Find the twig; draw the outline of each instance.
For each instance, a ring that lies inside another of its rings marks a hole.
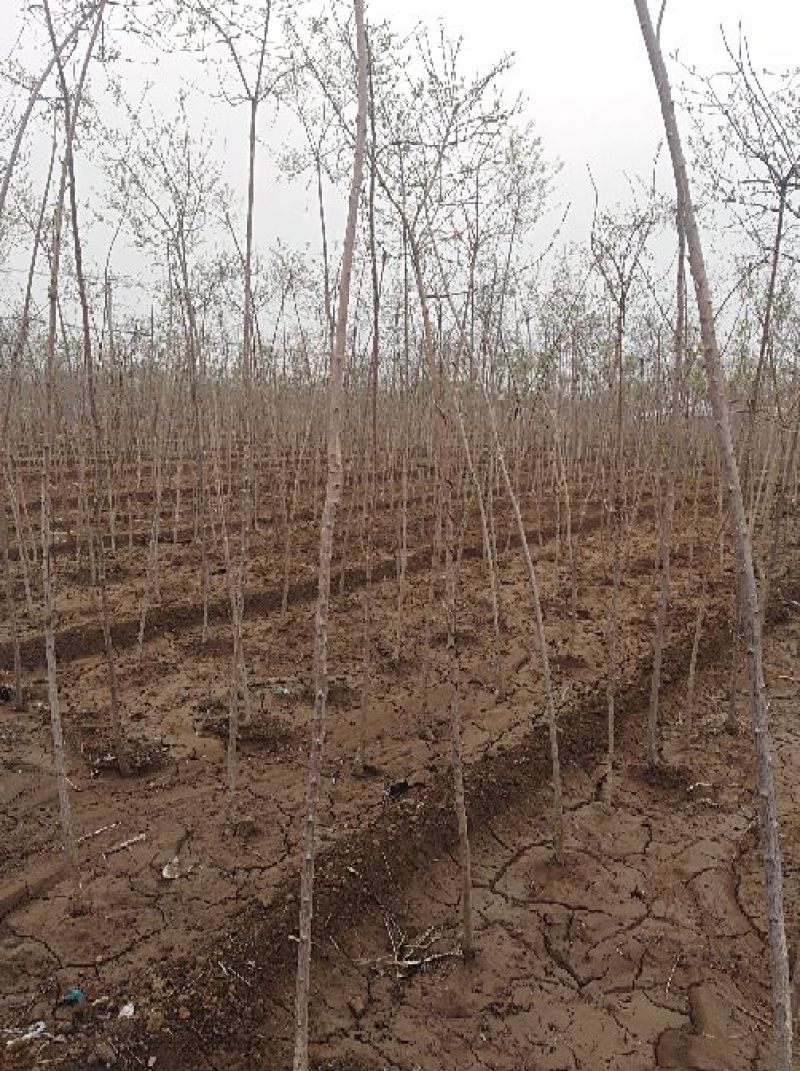
[[[224,975],[233,977],[239,980],[249,988],[252,988],[252,984],[245,978],[231,967],[228,967],[220,960],[218,964]]]
[[[115,845],[102,853],[103,858],[105,859],[146,839],[146,834],[142,832]]]
[[[459,948],[439,953],[432,953],[424,956],[397,958],[387,961],[395,968],[398,980],[404,978],[436,962],[451,958],[462,958],[464,952]],[[378,962],[387,962],[386,959]]]
[[[668,996],[670,987],[677,968],[683,961],[683,952],[679,952],[675,957],[672,967],[665,989],[665,997]]]
[[[87,833],[78,838],[78,844],[82,843],[112,829],[117,828],[120,824],[119,820],[111,824],[103,826],[93,831]]]
[[[378,963],[387,963],[394,967],[397,978],[401,979],[434,963],[447,958],[458,958],[464,954],[460,948],[439,953],[432,953],[428,951],[436,941],[441,939],[432,926],[415,939],[409,940],[393,916],[385,911],[384,920],[393,956],[378,960]]]
[[[772,1025],[772,1019],[758,1014],[735,1002],[731,1002],[733,1007],[746,1016],[763,1025],[771,1027]]]

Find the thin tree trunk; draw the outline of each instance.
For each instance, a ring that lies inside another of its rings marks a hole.
[[[6,604],[13,647],[14,675],[14,695],[12,705],[15,710],[19,711],[24,709],[24,701],[21,659],[19,637],[19,629],[13,579],[9,559],[8,534],[6,507],[4,501],[0,501],[0,551],[2,558]]]
[[[714,420],[715,438],[724,484],[727,488],[730,529],[735,548],[741,594],[742,620],[750,681],[751,717],[754,736],[756,781],[759,804],[759,829],[762,853],[771,958],[775,1040],[775,1063],[778,1071],[792,1071],[792,1024],[790,978],[784,919],[782,869],[763,658],[762,634],[757,587],[746,513],[732,436],[730,414],[716,333],[712,300],[671,91],[667,70],[645,0],[634,0],[660,103],[677,189],[679,211],[685,230],[699,316],[709,394]]]
[[[433,415],[439,493],[437,511],[440,521],[440,538],[444,545],[445,567],[445,591],[444,606],[447,634],[447,659],[450,695],[451,752],[455,810],[458,829],[462,884],[462,953],[466,959],[474,954],[472,906],[471,850],[465,800],[461,730],[458,653],[456,646],[456,584],[454,498],[452,424],[451,413],[456,407],[451,385],[439,367],[435,350],[427,294],[423,281],[420,250],[410,226],[405,222],[421,310],[423,346],[428,373],[433,389]],[[431,576],[437,571],[439,541],[434,530],[434,563]]]
[[[45,427],[41,503],[42,571],[43,578],[45,647],[54,762],[58,791],[60,817],[68,866],[73,888],[73,898],[76,909],[80,906],[81,893],[64,759],[63,732],[60,712],[55,641],[55,606],[52,579],[52,541],[51,508],[53,477],[53,456],[55,449],[55,354],[58,312],[58,287],[63,235],[64,212],[68,174],[68,158],[71,153],[79,102],[79,86],[71,117],[66,129],[64,154],[54,215],[48,299],[48,327],[45,351]],[[55,38],[51,13],[48,0],[43,1],[46,22],[53,46],[55,64],[60,54]],[[85,65],[81,75],[81,88],[86,72]],[[94,37],[99,28],[98,17]]]
[[[89,306],[83,269],[83,258],[79,227],[75,170],[72,148],[72,137],[90,60],[98,37],[107,0],[99,0],[96,17],[80,74],[73,106],[70,100],[62,61],[56,58],[64,106],[65,121],[71,131],[65,149],[65,161],[69,180],[70,214],[74,249],[75,269],[81,312],[85,374],[93,434],[94,456],[93,525],[88,537],[94,541],[97,569],[97,584],[100,600],[102,630],[109,685],[110,719],[115,756],[120,773],[127,777],[129,770],[120,715],[116,663],[111,627],[106,577],[105,550],[101,526],[101,504],[106,490],[111,501],[112,485],[109,477],[103,433],[96,398]],[[55,38],[51,35],[51,40],[55,49]]]
[[[363,174],[367,116],[367,55],[364,19],[364,0],[354,0],[358,75],[358,110],[354,156],[344,243],[336,325],[330,368],[328,430],[328,474],[320,535],[317,607],[315,615],[313,668],[314,704],[303,832],[295,1019],[295,1041],[293,1071],[309,1071],[309,1028],[308,1024],[317,814],[319,803],[327,695],[327,649],[332,553],[337,510],[341,500],[343,475],[342,455],[345,355],[348,313],[359,200]]]
[[[775,500],[773,504],[767,557],[762,584],[761,607],[762,629],[765,625],[772,583],[776,574],[780,542],[790,476],[800,437],[800,398],[798,398],[798,419],[790,435],[785,451],[785,459]]]
[[[694,718],[694,693],[697,663],[704,619],[707,603],[708,579],[708,570],[704,570],[700,598],[699,598],[693,638],[693,643],[687,677],[686,710],[687,732],[691,732]]]
[[[542,668],[551,756],[554,823],[554,856],[558,862],[563,857],[564,836],[563,792],[562,788],[559,751],[557,717],[547,642],[544,627],[538,581],[530,551],[517,495],[511,481],[500,440],[493,408],[487,394],[487,401],[498,461],[516,521],[518,535],[526,564],[534,607],[534,621]]]
[[[2,182],[0,186],[0,223],[2,223],[9,189],[13,172],[21,150],[26,130],[36,104],[39,100],[42,90],[54,67],[64,52],[82,29],[90,20],[97,10],[95,6],[90,6],[82,13],[81,17],[72,27],[59,44],[54,47],[53,54],[36,83],[31,88],[25,109],[18,123],[10,153],[5,163]]]
[[[657,766],[660,760],[660,750],[658,736],[658,713],[661,673],[670,587],[671,544],[675,503],[675,482],[678,446],[682,378],[685,293],[685,234],[679,218],[678,231],[677,315],[674,337],[674,350],[675,356],[670,421],[666,500],[663,511],[659,552],[659,565],[661,573],[659,598],[656,616],[653,666],[651,680],[651,689],[647,728],[647,761],[652,766]]]

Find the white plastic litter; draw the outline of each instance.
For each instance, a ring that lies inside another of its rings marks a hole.
[[[179,857],[176,855],[167,863],[162,868],[161,873],[163,878],[167,880],[176,880],[180,875]]]

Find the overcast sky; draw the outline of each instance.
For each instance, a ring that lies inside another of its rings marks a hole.
[[[463,34],[466,54],[476,63],[485,63],[507,50],[516,55],[512,84],[529,98],[529,109],[550,154],[559,157],[564,165],[560,180],[562,197],[573,205],[569,236],[581,239],[590,223],[594,197],[586,169],[591,166],[602,202],[609,203],[626,197],[626,174],[648,176],[662,133],[661,116],[632,0],[367,0],[371,15],[390,18],[400,26],[441,18],[453,33]],[[780,70],[800,66],[800,4],[795,0],[668,0],[662,34],[664,52],[678,52],[681,62],[707,72],[727,66],[720,30],[723,26],[731,43],[736,41],[740,21],[749,40],[755,66]],[[650,0],[654,17],[658,14],[659,0]]]
[[[511,88],[527,97],[526,114],[535,121],[548,155],[564,164],[557,186],[558,203],[572,205],[565,236],[580,241],[587,238],[594,199],[587,168],[591,168],[604,206],[627,197],[629,176],[649,176],[662,133],[660,114],[632,0],[579,0],[555,2],[520,0],[367,0],[368,19],[389,19],[402,31],[417,22],[442,20],[451,36],[463,35],[465,59],[477,67],[488,66],[506,52],[513,52],[517,60],[509,77]],[[726,66],[720,27],[735,41],[740,20],[749,40],[755,66],[779,70],[800,65],[800,2],[790,0],[669,0],[662,35],[664,49],[706,73]],[[262,153],[256,210],[256,236],[262,251],[278,238],[295,247],[316,242],[317,218],[313,196],[277,180],[274,167]],[[232,110],[200,100],[192,113],[205,119],[217,138],[228,181],[243,195],[245,177],[246,109]],[[175,89],[184,73],[191,73],[191,62],[172,57],[147,73],[156,79],[155,104],[174,114]],[[0,54],[6,54],[14,41],[9,28],[27,0],[0,0],[0,8],[13,16],[0,25]],[[136,272],[134,256],[119,245],[116,268]],[[673,192],[666,153],[661,155],[661,188]],[[281,141],[282,131],[265,127],[260,132],[265,146]],[[95,179],[89,161],[84,161],[84,191]],[[96,264],[103,262],[102,237],[91,251]],[[25,55],[32,69],[40,65],[42,57]],[[314,0],[307,0],[306,11],[313,11]],[[676,83],[681,72],[672,65]],[[332,205],[332,225],[338,214]],[[650,0],[655,12],[659,0]]]

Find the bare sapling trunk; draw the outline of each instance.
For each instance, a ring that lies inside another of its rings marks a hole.
[[[453,413],[456,408],[452,386],[439,366],[435,349],[427,293],[423,280],[420,251],[415,236],[405,221],[422,317],[422,343],[427,368],[433,391],[434,441],[439,493],[437,508],[445,561],[445,586],[444,609],[447,638],[446,648],[450,696],[451,753],[455,811],[458,830],[462,886],[462,954],[466,959],[474,955],[472,904],[471,850],[464,781],[461,724],[460,678],[456,640],[456,557],[454,507],[454,473]],[[440,544],[435,531],[431,585],[438,566]]]
[[[453,552],[454,530],[452,491],[450,487],[445,509],[445,609],[447,617],[447,659],[449,671],[451,734],[451,758],[454,780],[454,798],[459,837],[462,886],[462,953],[466,959],[474,955],[474,944],[472,910],[472,879],[471,856],[463,772],[463,759],[460,702],[460,672],[456,640],[456,566]]]
[[[157,440],[155,448],[155,492],[153,502],[153,511],[151,520],[146,583],[140,610],[139,628],[137,638],[137,656],[141,656],[145,633],[147,613],[151,602],[157,602],[160,594],[159,573],[159,551],[163,482],[163,470],[162,453]]]
[[[575,537],[573,532],[571,495],[561,432],[556,413],[553,409],[552,414],[554,425],[555,448],[558,471],[558,482],[564,505],[565,513],[565,535],[567,546],[570,581],[570,643],[574,644],[576,634],[578,610],[577,550]]]
[[[486,499],[487,509],[487,521],[492,555],[495,571],[495,585],[498,595],[499,627],[503,629],[503,606],[499,600],[500,590],[499,557],[497,543],[497,531],[494,504],[496,492],[494,488],[499,487],[496,456],[492,443],[489,460],[488,487]]]
[[[374,497],[374,473],[367,473],[364,494],[363,543],[365,579],[363,597],[362,672],[360,708],[360,728],[357,761],[358,770],[364,776],[367,766],[367,742],[371,697],[372,655],[372,621],[373,615],[372,598],[373,523],[375,506]]]
[[[312,405],[305,431],[302,445],[296,462],[294,478],[290,497],[287,495],[285,487],[283,498],[284,526],[284,549],[283,586],[281,608],[282,617],[285,617],[288,611],[290,579],[291,574],[292,538],[294,521],[299,495],[302,471],[302,466],[314,421],[314,404],[312,400]]]
[[[191,291],[186,247],[179,243],[176,253],[181,281],[181,291],[186,317],[186,328],[185,332],[191,409],[191,422],[194,458],[194,479],[193,534],[195,541],[199,541],[201,561],[201,589],[203,612],[201,642],[205,644],[208,637],[208,608],[210,591],[208,538],[209,534],[207,482],[205,458],[205,440],[200,392],[201,367],[202,356],[193,295]]]
[[[69,181],[70,215],[74,248],[75,270],[80,305],[85,376],[92,426],[94,454],[93,524],[89,534],[95,550],[102,630],[109,685],[110,720],[114,750],[119,772],[126,777],[129,772],[120,714],[116,662],[111,627],[106,576],[105,550],[102,529],[102,502],[106,493],[111,501],[112,482],[109,477],[105,441],[96,398],[89,305],[83,268],[83,258],[79,227],[75,169],[72,148],[73,134],[90,61],[99,33],[107,0],[100,0],[75,93],[75,100],[71,103],[61,58],[56,58],[68,133],[65,149],[65,161]],[[56,52],[57,46],[50,24],[52,44]]]
[[[426,596],[424,610],[421,659],[423,663],[421,682],[422,688],[422,707],[423,717],[427,720],[430,714],[430,701],[432,693],[430,682],[434,658],[433,636],[437,609],[436,587],[441,565],[440,556],[440,534],[441,526],[438,522],[442,512],[440,503],[442,491],[440,482],[438,465],[434,465],[430,478],[431,486],[431,511],[433,526],[430,567],[428,572]]]
[[[67,177],[66,158],[62,165],[53,221],[48,298],[48,326],[45,353],[45,426],[41,496],[41,543],[44,608],[43,618],[54,771],[56,776],[63,841],[75,909],[81,905],[81,888],[76,856],[69,795],[65,767],[63,732],[60,711],[55,642],[55,608],[52,573],[51,483],[53,479],[53,457],[56,439],[55,418],[55,355],[58,311],[58,290]],[[44,0],[44,8],[49,28],[53,30],[48,1]],[[68,129],[65,138],[71,135]]]
[[[772,973],[773,1023],[775,1034],[775,1065],[778,1071],[792,1071],[792,1021],[790,977],[784,918],[782,869],[763,658],[762,634],[757,587],[743,494],[733,442],[729,408],[715,326],[711,292],[706,272],[700,235],[691,198],[688,176],[666,67],[645,0],[634,0],[660,103],[677,188],[678,210],[684,226],[699,315],[709,395],[713,414],[715,437],[723,482],[727,489],[729,523],[735,550],[742,611],[741,615],[750,681],[751,718],[754,737],[756,785]]]
[[[518,534],[526,565],[534,608],[534,626],[541,659],[551,757],[554,834],[554,856],[558,862],[563,858],[564,831],[563,794],[559,753],[557,715],[548,648],[544,627],[538,580],[530,550],[518,498],[509,473],[499,436],[493,408],[487,393],[486,400],[489,411],[497,459],[514,515]]]
[[[477,498],[481,527],[484,555],[489,577],[492,612],[493,644],[493,687],[497,697],[502,698],[504,691],[501,652],[501,631],[497,569],[490,531],[481,479],[474,463],[458,396],[456,395],[454,407],[462,446],[470,479]],[[492,479],[490,463],[489,470],[489,485]]]
[[[668,450],[666,496],[661,521],[659,550],[660,586],[655,625],[654,651],[647,730],[647,762],[654,767],[660,763],[660,751],[658,733],[658,712],[662,665],[670,587],[671,550],[676,493],[675,489],[682,383],[685,296],[685,235],[680,218],[678,228],[677,312],[674,339],[674,362]]]
[[[755,544],[757,525],[759,514],[763,512],[768,514],[774,489],[777,467],[780,458],[776,458],[775,443],[775,426],[773,422],[770,426],[769,437],[759,480],[749,518],[749,531],[751,542]]]
[[[467,479],[469,470],[461,469],[457,499],[460,505],[460,518],[456,548],[456,579],[460,577],[461,568],[468,524],[471,517],[472,498],[475,493],[475,485]]]
[[[313,669],[314,703],[302,843],[302,853],[293,1071],[309,1071],[309,1004],[317,814],[319,805],[328,681],[327,676],[328,626],[334,532],[338,507],[341,501],[343,476],[342,451],[342,434],[348,313],[359,200],[363,175],[367,117],[367,51],[363,0],[354,0],[358,75],[358,109],[356,133],[333,348],[331,354],[328,396],[328,473],[320,534],[317,606],[315,614]]]
[[[617,414],[614,457],[612,468],[612,504],[609,522],[611,527],[613,560],[612,575],[612,588],[606,623],[606,646],[607,656],[606,679],[607,717],[607,744],[606,775],[603,787],[603,796],[606,804],[610,806],[613,795],[613,776],[616,745],[615,735],[616,725],[616,696],[618,669],[619,595],[622,575],[623,535],[625,528],[623,504],[624,477],[623,472],[624,447],[623,434],[623,385],[624,373],[622,352],[624,325],[624,310],[621,304],[618,319],[616,344],[617,352]]]
[[[281,609],[281,616],[285,619],[288,609],[290,576],[291,572],[291,548],[292,536],[291,513],[289,490],[289,452],[279,448],[278,452],[279,456],[277,481],[281,515],[284,532],[283,565],[283,589]],[[296,482],[299,481],[300,473],[299,461],[296,466]],[[276,443],[279,441],[276,423]]]
[[[404,619],[408,554],[408,474],[409,450],[407,436],[405,436],[402,450],[400,507],[397,558],[397,600],[395,618],[395,635],[393,653],[393,660],[395,664],[399,663],[404,635]]]
[[[694,711],[694,697],[697,665],[704,621],[708,603],[709,576],[711,572],[710,568],[703,568],[701,589],[698,601],[693,638],[693,642],[687,676],[686,705],[686,719],[687,733],[691,733],[693,727]],[[719,527],[724,527],[724,523]]]
[[[349,504],[345,514],[339,566],[339,576],[338,593],[340,597],[345,596],[348,561],[348,552],[350,541],[350,534],[353,516],[358,498],[357,490],[358,476],[355,456],[350,461],[349,469],[350,473],[351,493],[349,497]],[[347,491],[347,465],[345,465],[343,477],[343,493]]]
[[[173,545],[177,545],[179,537],[179,525],[181,514],[181,497],[182,491],[183,459],[182,455],[183,445],[183,437],[181,436],[179,447],[180,453],[177,460],[174,483],[175,491],[175,503],[173,513]]]
[[[70,29],[61,42],[56,44],[52,55],[37,81],[31,88],[25,108],[16,128],[14,140],[4,166],[2,184],[0,184],[0,224],[5,213],[5,206],[13,173],[21,151],[24,137],[33,112],[43,89],[56,63],[77,37],[81,30],[90,20],[97,10],[96,4],[88,6],[82,13],[81,17]]]
[[[48,298],[48,325],[45,352],[45,429],[41,494],[41,535],[45,646],[54,767],[57,783],[61,825],[68,868],[73,889],[73,903],[76,910],[81,908],[81,890],[77,864],[64,757],[63,732],[60,712],[55,641],[55,607],[52,576],[52,536],[51,509],[53,478],[53,457],[56,445],[55,412],[55,355],[59,308],[58,290],[63,234],[64,213],[69,167],[79,104],[89,62],[102,17],[102,6],[98,12],[95,8],[96,19],[91,40],[81,72],[71,116],[65,116],[64,153],[53,221]],[[48,0],[43,5],[47,27],[53,47],[53,64],[60,61],[61,50],[56,43]]]
[[[251,529],[257,526],[257,496],[254,453],[252,390],[254,348],[253,257],[253,237],[258,108],[262,97],[262,86],[272,8],[271,0],[266,0],[263,25],[260,37],[257,68],[253,87],[248,86],[235,45],[229,36],[223,34],[244,86],[250,110],[248,141],[248,187],[245,235],[243,331],[241,365],[244,386],[245,436],[243,465],[244,489],[240,504],[240,553],[235,571],[230,558],[227,531],[223,535],[232,610],[233,654],[231,677],[227,770],[231,817],[235,817],[238,726],[238,700],[241,693],[246,721],[250,721],[250,699],[243,646],[242,631],[244,612],[244,595],[248,537]],[[284,611],[288,582],[288,564],[287,560],[287,580],[284,592]],[[289,533],[291,522],[290,518],[286,526]],[[209,18],[215,24],[214,15]],[[204,616],[204,630],[207,611]]]
[[[22,358],[28,342],[34,280],[38,255],[45,223],[57,148],[57,138],[53,136],[48,170],[36,224],[20,323],[11,356],[11,375],[4,406],[2,430],[2,481],[12,507],[17,535],[18,555],[22,571],[24,589],[29,614],[33,617],[33,606],[28,563],[28,550],[19,521],[12,481],[9,438],[12,402],[20,396]],[[0,501],[0,548],[2,552],[6,603],[13,647],[14,685],[13,710],[24,710],[24,698],[18,615],[14,587],[14,576],[10,564],[7,511],[4,496]],[[9,167],[4,177],[8,179]]]
[[[369,427],[365,430],[363,514],[362,519],[362,547],[364,559],[365,580],[363,594],[362,681],[360,711],[360,736],[357,760],[357,765],[362,775],[366,772],[367,739],[371,699],[373,607],[372,579],[377,477],[377,406],[380,339],[380,310],[382,277],[378,269],[375,217],[376,170],[375,165],[376,140],[371,58],[368,53],[368,104],[370,127],[370,169],[367,206],[372,296],[372,333],[368,383]]]
[[[489,574],[490,593],[492,609],[493,639],[493,686],[498,699],[502,697],[504,690],[501,650],[501,622],[496,545],[494,541],[494,532],[487,509],[480,477],[473,458],[462,410],[461,400],[457,384],[445,380],[443,385],[445,394],[454,414],[466,463],[466,471],[477,499],[480,517],[484,556]],[[462,317],[458,316],[453,297],[448,290],[447,299],[454,320],[460,325],[458,346],[453,366],[458,369],[468,342],[467,335],[467,318],[472,296],[470,292],[467,296]],[[468,512],[468,502],[464,503],[458,562],[459,568],[463,551],[464,533]],[[438,246],[434,240],[433,247],[438,269],[442,279],[446,278]],[[490,463],[488,469],[488,482],[491,495],[491,483],[493,476],[493,455],[490,454]],[[476,253],[475,249],[472,260],[473,268]]]
[[[770,258],[770,270],[762,322],[758,358],[748,404],[742,453],[741,482],[746,514],[748,518],[748,537],[752,549],[757,508],[757,498],[753,470],[756,430],[762,378],[768,350],[784,226],[788,188],[786,184],[781,184],[775,231]],[[742,638],[744,625],[741,619],[744,611],[741,601],[742,593],[738,585],[736,591],[736,606],[732,626],[734,631],[732,646],[729,700],[726,727],[730,733],[739,732],[738,701],[738,687]]]
[[[44,622],[47,675],[54,768],[56,776],[60,818],[68,874],[72,887],[73,910],[79,912],[83,906],[83,897],[76,855],[76,844],[72,825],[70,800],[66,773],[62,724],[60,710],[55,642],[55,608],[52,578],[52,533],[50,513],[50,496],[43,479],[41,501],[42,563],[44,602]]]
[[[618,665],[619,598],[622,579],[622,559],[627,549],[628,534],[635,521],[644,484],[645,473],[637,490],[633,508],[629,508],[626,463],[625,391],[626,387],[624,348],[630,293],[649,236],[654,225],[654,218],[651,212],[637,213],[631,223],[624,225],[628,235],[623,242],[619,241],[619,227],[604,222],[598,227],[597,217],[592,225],[591,244],[594,261],[602,276],[614,306],[614,363],[616,390],[610,396],[610,404],[616,401],[613,437],[613,452],[608,477],[607,497],[610,502],[608,521],[613,558],[612,568],[612,587],[606,620],[607,768],[603,791],[606,803],[610,803],[613,791],[613,771],[615,755],[615,712]],[[641,441],[640,436],[632,472],[637,471]]]
[[[247,542],[251,521],[249,479],[251,469],[246,457],[242,458],[244,478],[241,490],[240,507],[241,532],[238,558],[235,563],[231,551],[228,515],[229,495],[224,491],[219,463],[219,449],[213,449],[213,459],[216,493],[219,512],[224,567],[231,607],[233,646],[229,687],[228,735],[226,759],[226,775],[228,791],[228,810],[231,823],[236,821],[239,719],[240,701],[244,710],[245,724],[251,719],[250,698],[243,647],[244,588],[247,554]],[[219,444],[219,429],[215,420],[215,444]],[[228,485],[229,491],[233,482],[229,478]]]
[[[692,514],[692,522],[690,526],[688,553],[688,561],[689,565],[693,565],[695,545],[699,535],[699,516],[700,496],[701,474],[701,460],[699,451],[695,459],[694,474],[694,484]]]
[[[784,452],[784,461],[772,510],[767,555],[762,583],[761,607],[762,630],[766,622],[772,583],[776,573],[784,516],[786,508],[790,478],[800,438],[800,397],[798,397],[798,416],[794,427],[789,433],[789,437]]]
[[[10,566],[9,555],[7,516],[5,502],[0,499],[0,551],[2,559],[6,604],[13,648],[14,674],[14,694],[12,702],[13,709],[18,711],[24,709],[24,700],[22,670],[19,636],[19,628],[14,587],[14,580]]]
[[[29,542],[21,514],[19,503],[21,497],[18,466],[14,466],[15,483],[11,483],[11,473],[6,475],[5,483],[14,522],[14,533],[19,553],[19,557],[26,599],[26,604],[29,615],[34,616],[34,607],[30,576],[32,569],[31,561],[35,562],[38,555],[34,544]]]
[[[245,478],[240,507],[242,525],[238,559],[235,565],[231,558],[227,531],[224,535],[226,573],[228,577],[232,612],[233,646],[230,693],[227,760],[227,774],[230,814],[232,822],[236,817],[237,755],[239,724],[239,701],[243,704],[244,724],[249,724],[252,718],[250,694],[245,661],[243,641],[244,595],[248,537],[252,521],[252,495],[249,478],[252,471],[248,458],[245,458]]]

